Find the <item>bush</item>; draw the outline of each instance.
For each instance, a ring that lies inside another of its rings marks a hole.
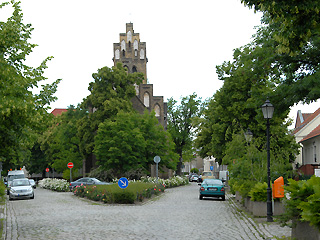
[[[115,192],[113,193],[114,199],[114,203],[125,204],[133,204],[136,199],[136,197],[134,193],[133,192],[125,191],[118,191],[120,192]]]
[[[254,186],[250,191],[248,194],[251,198],[251,201],[257,201],[266,202],[267,200],[267,190],[268,184],[265,182],[261,183],[259,182],[254,185]]]
[[[192,173],[197,173],[198,175],[199,171],[197,168],[193,168],[189,171]]]
[[[39,181],[38,185],[43,188],[53,190],[53,191],[64,192],[70,191],[69,188],[69,182],[68,184],[67,180],[63,179],[50,178],[46,178]]]
[[[284,224],[293,219],[301,221],[309,221],[311,225],[315,226],[320,230],[320,177],[313,176],[307,181],[295,181],[291,179],[289,181],[289,185],[284,187],[287,196],[284,200],[286,210],[284,215],[280,221]]]
[[[5,198],[6,187],[3,181],[0,181],[0,202],[2,202],[6,199]]]
[[[89,177],[96,178],[102,181],[108,182],[112,182],[115,177],[115,175],[113,171],[111,170],[104,170],[100,165],[98,168],[94,169],[90,172]]]
[[[231,189],[231,192],[235,193],[237,190],[243,198],[247,198],[245,197],[249,196],[249,193],[254,186],[255,184],[255,182],[251,180],[240,180],[232,179],[229,181],[229,185]]]

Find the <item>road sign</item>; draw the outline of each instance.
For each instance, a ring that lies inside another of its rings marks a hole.
[[[213,171],[214,170],[214,166],[210,166],[210,170]]]
[[[71,162],[70,161],[67,165],[67,167],[71,169],[72,168],[74,167],[73,163]]]
[[[161,159],[159,156],[155,156],[154,158],[154,162],[157,163],[158,163],[162,160]]]
[[[118,184],[120,188],[124,189],[128,187],[128,179],[124,177],[123,177],[118,180]]]
[[[49,168],[46,168],[46,172],[49,172]]]

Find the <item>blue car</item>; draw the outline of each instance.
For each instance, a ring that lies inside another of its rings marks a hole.
[[[222,198],[223,202],[225,199],[225,190],[223,182],[219,179],[204,179],[201,185],[199,192],[199,199],[202,200],[204,196],[205,197],[217,197]]]

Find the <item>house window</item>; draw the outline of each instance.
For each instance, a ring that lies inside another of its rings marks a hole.
[[[140,52],[140,59],[144,59],[144,56],[145,54],[143,49],[141,49]]]

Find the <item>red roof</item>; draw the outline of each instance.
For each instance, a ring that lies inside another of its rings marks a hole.
[[[67,109],[57,108],[55,108],[51,113],[55,116],[60,115],[64,112],[67,112]]]
[[[311,114],[312,113],[308,113],[302,114],[303,118],[303,120],[305,121],[301,122],[300,121],[299,113],[297,114],[296,127],[293,132],[293,134],[295,134],[301,130],[303,128],[317,116],[320,114],[320,108],[318,108],[315,112]]]
[[[299,143],[303,142],[312,138],[320,135],[320,123],[318,126],[305,137],[300,141],[299,142]]]

